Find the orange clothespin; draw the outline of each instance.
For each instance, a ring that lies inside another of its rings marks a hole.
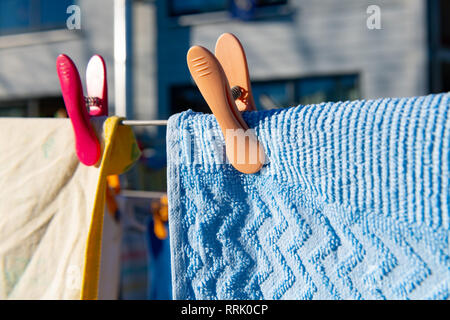
[[[168,220],[168,199],[166,194],[165,196],[161,197],[158,202],[155,201],[151,203],[151,211],[153,216],[154,228],[154,232],[158,239],[163,240],[167,238],[168,232],[167,228],[166,228],[165,224]]]
[[[201,93],[218,121],[225,139],[227,157],[230,162],[238,171],[249,174],[258,172],[264,164],[265,158],[265,153],[254,132],[247,126],[239,111],[252,111],[256,110],[251,88],[246,57],[242,45],[234,35],[226,33],[219,37],[216,44],[215,55],[205,48],[200,46],[192,46],[187,54],[187,63],[191,74]]]
[[[119,194],[121,190],[119,175],[111,175],[107,176],[107,185],[113,190],[115,194]]]
[[[239,88],[241,92],[239,97],[235,101],[236,104],[239,111],[257,111],[252,93],[247,61],[244,50],[240,42],[233,34],[225,33],[218,38],[215,49],[215,55],[222,67],[228,80],[229,84],[231,88]]]
[[[120,181],[118,175],[109,175],[111,176],[107,176],[106,193],[105,198],[106,206],[108,210],[109,215],[117,222],[120,220],[119,213],[119,207],[117,202],[116,197],[120,192]]]

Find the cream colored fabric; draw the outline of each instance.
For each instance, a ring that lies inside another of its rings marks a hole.
[[[95,299],[97,294],[99,258],[105,183],[105,176],[112,171],[103,164],[121,147],[115,146],[113,142],[118,126],[118,118],[96,119],[97,132],[103,132],[103,158],[101,165],[89,167],[82,165],[76,156],[72,128],[69,119],[28,119],[0,118],[0,299],[78,299],[82,298]],[[131,152],[128,144],[122,152],[135,158],[139,153],[134,145]],[[135,142],[131,132],[116,136],[130,135],[129,142]],[[116,163],[112,162],[112,167],[121,167]],[[124,163],[121,168],[125,170]]]

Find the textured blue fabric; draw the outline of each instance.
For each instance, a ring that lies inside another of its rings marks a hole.
[[[228,164],[217,164],[220,153],[211,136],[222,135],[214,116],[187,111],[170,117],[167,135],[169,210],[173,292],[176,299],[448,299],[450,286],[449,225],[450,94],[440,94],[411,98],[327,103],[266,111],[244,113],[244,118],[265,148],[269,162],[260,173],[249,175],[239,173]]]

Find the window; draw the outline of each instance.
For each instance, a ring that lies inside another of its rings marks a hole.
[[[27,105],[26,101],[12,101],[8,102],[1,102],[0,105],[0,117],[25,117],[27,114]]]
[[[299,104],[309,104],[333,101],[337,101],[354,100],[360,98],[358,86],[358,75],[340,75],[338,76],[320,76],[281,81],[256,82],[252,83],[252,89],[256,104],[259,108],[268,109],[291,106]]]
[[[65,109],[65,105],[62,97],[42,97],[44,98],[32,99],[24,99],[8,101],[0,101],[0,117],[63,117],[67,116]]]
[[[323,76],[284,80],[256,81],[252,83],[252,90],[256,105],[258,109],[269,109],[293,106],[300,104],[308,104],[335,101],[355,100],[360,98],[357,75],[339,75],[335,76]],[[177,113],[189,109],[200,112],[210,113],[210,110],[200,93],[197,87],[190,85],[182,85],[180,86],[173,86],[170,91],[171,101],[171,113]]]
[[[295,88],[293,82],[287,81],[269,81],[265,82],[256,82],[252,83],[252,91],[255,101],[257,108],[265,109],[269,109],[278,108],[281,106],[288,106],[294,103],[295,99]]]
[[[234,6],[239,6],[239,2],[241,3],[246,2],[251,4],[257,8],[262,7],[266,7],[276,5],[282,5],[287,4],[287,0],[169,0],[169,14],[172,16],[176,16],[209,12],[230,10],[229,9]]]
[[[440,17],[439,21],[440,25],[440,42],[443,47],[450,48],[450,1],[446,0],[440,0]]]
[[[226,10],[227,6],[227,0],[169,0],[169,11],[171,16],[178,16],[182,15],[200,13],[218,11],[222,10]]]
[[[0,0],[0,35],[20,33],[36,31],[48,30],[52,29],[65,28],[68,15],[66,12],[67,7],[75,3],[75,0]]]
[[[170,88],[171,107],[170,109],[172,114],[181,112],[190,109],[194,110],[199,112],[210,113],[210,109],[200,93],[197,87],[192,85],[175,85]]]
[[[324,77],[320,77],[304,79],[299,80],[297,83],[298,100],[300,104],[307,104],[318,103],[328,101],[337,101],[354,100],[360,98],[358,91],[357,75],[345,75],[347,76]]]
[[[441,75],[442,86],[444,89],[442,90],[447,92],[450,91],[450,61],[446,61],[448,62],[443,62],[441,65],[442,74]]]
[[[447,0],[431,0],[427,2],[428,6],[428,29],[429,51],[429,92],[434,93],[450,91],[450,2]]]

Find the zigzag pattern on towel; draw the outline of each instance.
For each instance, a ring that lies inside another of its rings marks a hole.
[[[167,141],[171,240],[175,299],[450,299],[450,192],[450,93],[419,97],[352,101],[300,106],[292,108],[243,113],[243,118],[264,146],[269,163],[256,175],[240,174],[230,166],[216,163],[222,156],[212,138],[222,134],[214,116],[187,111],[169,118]]]
[[[302,192],[294,187],[283,186],[286,192],[273,194],[271,184],[281,185],[278,181],[267,180],[256,193],[262,196],[246,204],[241,202],[237,206],[233,201],[237,194],[226,192],[221,194],[212,189],[215,184],[207,180],[198,181],[182,179],[186,192],[181,202],[188,213],[183,222],[189,245],[184,247],[186,257],[190,258],[184,279],[191,287],[187,299],[387,299],[403,299],[414,298],[414,293],[427,281],[434,284],[426,295],[432,298],[449,296],[449,286],[439,280],[449,276],[449,258],[440,256],[445,251],[426,248],[426,244],[419,245],[421,250],[425,249],[435,257],[430,266],[416,251],[415,247],[424,239],[415,239],[410,226],[392,228],[385,218],[374,214],[362,217],[359,213],[335,205],[312,203],[298,195]],[[213,201],[196,201],[191,199],[201,199],[200,194],[206,199],[221,196]],[[239,193],[245,192],[234,188],[222,188]],[[228,183],[226,175],[220,183]],[[287,195],[297,194],[296,198]],[[255,213],[248,217],[248,212]]]

